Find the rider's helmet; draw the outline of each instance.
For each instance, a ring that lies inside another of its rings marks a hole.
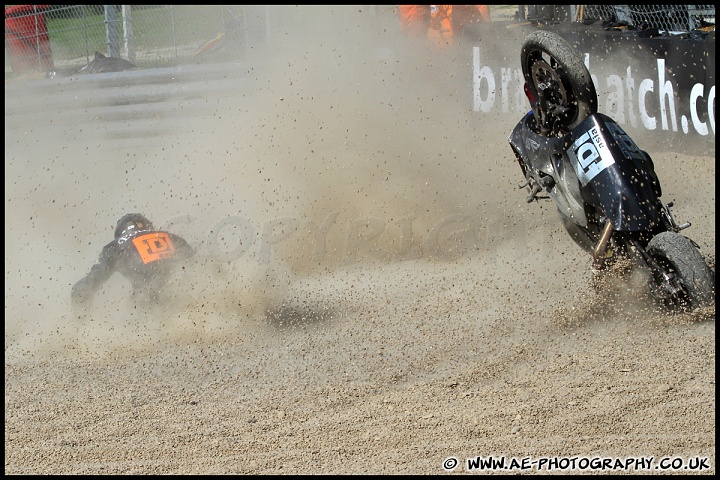
[[[115,239],[141,231],[153,230],[154,228],[153,224],[144,216],[138,213],[133,213],[123,216],[118,222],[115,231]]]

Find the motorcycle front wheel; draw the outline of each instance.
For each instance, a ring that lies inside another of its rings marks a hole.
[[[692,309],[712,305],[714,301],[715,282],[713,273],[708,266],[695,244],[687,238],[674,232],[662,232],[654,237],[649,243],[646,249],[647,253],[657,262],[666,275],[669,274],[680,288],[678,292],[673,286],[668,284],[668,277],[661,272],[654,272],[655,294],[665,305],[671,308]]]
[[[582,59],[569,43],[557,34],[549,31],[539,30],[528,35],[523,43],[521,51],[521,66],[525,81],[532,94],[538,101],[538,108],[542,110],[538,122],[544,123],[543,127],[550,129],[557,123],[568,132],[578,125],[590,115],[596,113],[598,109],[597,93],[590,74]]]

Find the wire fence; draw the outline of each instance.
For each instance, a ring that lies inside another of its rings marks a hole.
[[[221,50],[242,56],[255,46],[287,30],[292,21],[293,6],[243,5],[227,6],[207,5],[15,5],[5,7],[5,70],[12,73],[61,71],[72,73],[92,62],[97,51],[108,57],[126,59],[138,67],[156,67],[192,62]],[[581,21],[587,23],[600,20],[619,26],[639,29],[654,28],[669,32],[685,32],[714,25],[715,5],[517,5],[518,19],[542,22],[560,22]],[[370,15],[385,17],[389,26],[397,24],[393,5],[359,6]],[[350,6],[335,6],[348,10]]]
[[[670,33],[683,33],[715,25],[715,5],[587,5],[578,10],[577,19],[585,22],[595,19],[614,23],[619,27],[628,27],[640,30],[655,29]]]
[[[233,24],[241,20],[232,15],[234,7],[213,5],[207,6],[158,5],[134,6],[102,5],[57,5],[49,6],[19,5],[9,14],[6,7],[5,33],[6,55],[6,72],[9,63],[13,71],[20,72],[31,69],[76,69],[88,64],[98,52],[109,57],[124,58],[140,66],[159,66],[176,63],[189,58],[204,44],[216,40],[216,45],[239,29]]]
[[[714,28],[715,22],[715,5],[520,5],[518,11],[518,19],[547,24],[573,21],[589,24],[600,21],[613,28],[627,28],[637,30],[657,29],[659,33],[678,34],[706,28]]]

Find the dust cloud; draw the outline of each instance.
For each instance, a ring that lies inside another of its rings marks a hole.
[[[383,16],[369,16],[360,9],[289,8],[276,38],[249,49],[255,55],[241,67],[207,74],[240,75],[241,87],[215,93],[210,78],[190,114],[182,114],[183,102],[155,114],[157,121],[141,135],[131,135],[137,116],[130,110],[112,132],[101,120],[117,107],[83,108],[78,96],[102,105],[100,94],[66,82],[46,82],[41,94],[53,98],[52,110],[7,117],[6,138],[6,327],[9,348],[101,351],[108,346],[121,349],[154,346],[164,335],[174,341],[244,332],[272,309],[281,308],[297,275],[331,274],[356,265],[391,266],[398,262],[423,261],[421,269],[432,268],[433,262],[454,262],[481,256],[495,268],[504,248],[514,250],[515,260],[524,258],[523,249],[535,250],[535,259],[558,252],[555,236],[562,238],[550,206],[521,206],[523,194],[515,191],[520,177],[505,141],[518,113],[479,116],[470,109],[468,65],[459,52],[435,52],[418,46],[383,24]],[[89,270],[121,214],[140,211],[161,227],[170,228],[186,237],[201,253],[175,282],[176,292],[156,311],[137,311],[121,278],[112,278],[89,309],[75,313],[68,304],[70,286]],[[517,56],[516,45],[509,41],[508,51],[491,49],[496,58]],[[173,120],[166,137],[152,132]],[[564,238],[562,247],[585,263]],[[578,276],[584,289],[584,266],[569,275]]]
[[[113,74],[104,80],[53,79],[6,87],[5,257],[6,473],[441,473],[443,459],[489,454],[595,456],[709,456],[714,469],[714,308],[704,316],[670,315],[651,304],[630,282],[608,278],[599,287],[590,276],[590,258],[567,236],[550,201],[526,204],[521,173],[506,138],[524,111],[472,112],[471,45],[446,52],[431,52],[401,37],[395,16],[371,15],[361,7],[283,7],[283,21],[270,41],[168,74],[167,81],[143,86],[141,73]],[[156,224],[184,236],[198,251],[197,258],[171,278],[172,286],[163,302],[148,309],[137,309],[126,280],[115,274],[85,311],[72,310],[69,288],[89,271],[121,215],[140,211]],[[715,249],[715,158],[661,150],[642,144],[653,156],[667,201],[674,200],[677,220],[694,222],[688,234],[708,253]],[[521,29],[498,29],[482,34],[491,55],[519,63]],[[135,104],[126,105],[126,81],[138,92]]]
[[[125,348],[156,344],[156,336],[177,330],[182,338],[192,338],[200,331],[247,329],[243,318],[259,316],[282,299],[295,276],[368,261],[380,264],[423,258],[453,260],[468,253],[493,248],[489,234],[512,238],[516,233],[498,231],[506,201],[498,186],[512,181],[493,173],[493,166],[510,161],[505,150],[491,154],[487,149],[488,138],[504,140],[512,119],[494,122],[498,132],[488,132],[469,108],[469,77],[462,82],[453,56],[421,49],[394,31],[368,28],[366,13],[343,10],[341,22],[333,10],[311,8],[286,17],[287,29],[281,37],[258,47],[265,61],[242,73],[245,86],[216,95],[204,92],[206,105],[176,122],[168,137],[132,138],[133,112],[112,132],[99,120],[114,113],[113,107],[82,109],[76,93],[88,96],[88,104],[101,103],[100,95],[65,82],[47,82],[41,94],[54,97],[52,110],[7,119],[20,123],[6,127],[6,231],[10,231],[8,251],[22,253],[8,258],[7,318],[10,344],[17,347],[32,339],[45,348],[67,349],[74,343],[95,353],[106,345]],[[199,249],[202,258],[193,263],[194,272],[177,281],[178,291],[159,319],[134,309],[122,280],[113,276],[88,311],[72,312],[68,303],[70,286],[90,269],[120,215],[140,211],[161,227],[174,229]],[[167,113],[159,112],[155,129],[181,109],[182,105]],[[144,342],[137,332],[156,331]]]

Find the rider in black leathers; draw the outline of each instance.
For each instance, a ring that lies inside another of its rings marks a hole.
[[[150,303],[157,302],[163,286],[166,282],[167,274],[179,264],[194,255],[195,251],[182,237],[166,231],[156,230],[151,222],[141,214],[134,213],[123,216],[118,222],[115,231],[115,239],[102,248],[97,264],[93,265],[89,273],[72,287],[71,298],[74,305],[90,304],[93,296],[115,271],[119,272],[131,282],[137,303]]]

